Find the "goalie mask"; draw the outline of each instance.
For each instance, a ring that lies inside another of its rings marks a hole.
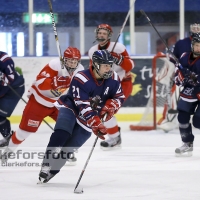
[[[200,33],[194,33],[192,39],[191,45],[191,49],[194,55],[196,56],[200,56]]]
[[[99,42],[103,42],[111,39],[112,34],[113,32],[111,26],[107,24],[100,24],[100,26],[99,24],[95,30],[96,36],[96,40]],[[98,37],[98,33],[101,29],[102,31],[102,29],[107,31],[108,34],[107,38],[102,38],[104,37],[100,38]]]
[[[68,47],[64,52],[63,60],[64,62],[65,67],[69,73],[71,76],[75,70],[80,62],[81,56],[80,52],[77,48],[73,47]]]
[[[112,67],[113,63],[113,58],[109,51],[105,50],[98,50],[93,53],[92,60],[93,66],[95,70],[100,77],[104,79],[107,79],[111,77],[113,73]],[[110,65],[111,69],[109,71],[102,73],[101,70],[101,65],[103,64]]]

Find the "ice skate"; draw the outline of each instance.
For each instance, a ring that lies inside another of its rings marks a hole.
[[[109,150],[121,147],[121,134],[118,134],[120,135],[114,138],[109,137],[109,138],[104,141],[103,140],[100,144],[101,149],[104,150]]]
[[[1,163],[2,165],[7,163],[8,160],[13,152],[12,150],[7,147],[1,156],[0,155]]]
[[[191,142],[187,142],[189,143],[182,143],[184,144],[180,147],[175,149],[175,153],[177,157],[188,157],[192,156],[193,147],[193,143]]]
[[[10,140],[13,133],[13,132],[12,130],[11,134],[10,134],[6,137],[4,137],[4,138],[0,140],[0,148],[3,147],[9,146],[8,145]]]
[[[54,177],[55,175],[50,173],[50,171],[51,167],[47,166],[48,165],[43,164],[41,170],[39,174],[39,182],[37,184],[47,183],[50,179]]]

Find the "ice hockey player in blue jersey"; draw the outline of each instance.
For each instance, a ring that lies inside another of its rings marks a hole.
[[[176,42],[175,46],[174,44],[173,54],[179,59],[183,53],[188,52],[192,51],[191,50],[191,44],[192,38],[195,33],[199,33],[200,31],[200,25],[199,23],[195,23],[190,25],[190,36]]]
[[[186,52],[191,52],[191,44],[192,38],[196,33],[200,33],[200,24],[198,23],[194,23],[190,25],[190,36],[183,39],[178,40],[175,44],[173,48],[173,53],[177,59],[180,59],[181,55]],[[176,111],[174,114],[170,113],[171,114],[167,113],[167,117],[165,112],[166,112],[168,105],[166,104],[164,109],[162,118],[159,120],[159,124],[158,126],[159,128],[164,130],[164,131],[168,132],[176,128],[178,128],[177,113]],[[178,92],[177,91],[176,88],[176,84],[173,82],[171,86],[170,102],[171,102],[169,107],[175,109],[173,110],[177,110],[177,103],[176,96],[180,96],[174,93]],[[175,64],[176,63],[174,59],[172,58],[169,60]],[[170,57],[170,54],[169,55]],[[163,117],[164,116],[166,117]]]
[[[2,147],[7,146],[11,136],[11,128],[10,121],[6,117],[10,117],[15,108],[23,94],[24,94],[25,89],[24,84],[24,79],[22,75],[21,75],[16,71],[14,62],[12,58],[5,52],[0,51],[0,132],[3,137],[4,138],[0,140],[0,147]],[[13,88],[15,92],[12,91]]]
[[[200,129],[200,33],[195,33],[192,39],[192,51],[183,54],[179,61],[181,66],[176,66],[175,77],[175,81],[176,85],[184,87],[183,88],[180,94],[180,99],[178,103],[178,118],[180,134],[182,139],[183,145],[175,150],[176,155],[181,156],[192,156],[194,136],[192,133],[192,126],[190,122],[191,115],[193,115],[192,119],[192,123],[194,127]]]
[[[114,114],[118,111],[122,104],[125,97],[121,88],[120,80],[116,72],[112,71],[113,57],[107,50],[98,50],[93,53],[92,60],[92,65],[86,70],[77,73],[72,80],[68,93],[64,95],[56,102],[59,112],[54,131],[51,136],[44,157],[41,170],[39,174],[39,180],[43,183],[48,182],[51,178],[57,174],[65,163],[68,156],[73,155],[72,153],[81,147],[91,135],[91,131],[101,139],[103,140],[108,131],[101,120],[106,116],[105,122],[112,118]],[[93,98],[99,98],[99,104],[94,107]]]

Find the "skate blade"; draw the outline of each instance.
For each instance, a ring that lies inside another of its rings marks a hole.
[[[39,182],[38,180],[37,184],[44,184],[45,179],[40,177],[39,178]]]
[[[194,154],[191,152],[185,152],[183,153],[175,153],[175,156],[178,157],[190,157]]]
[[[121,145],[115,145],[117,146],[109,147],[104,147],[100,146],[100,148],[104,151],[109,151],[114,150],[121,149]]]
[[[43,182],[39,181],[38,180],[37,184],[43,184]]]

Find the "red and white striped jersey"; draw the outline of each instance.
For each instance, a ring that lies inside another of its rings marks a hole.
[[[134,63],[129,56],[128,52],[127,52],[125,47],[124,45],[120,43],[116,43],[116,45],[113,52],[118,53],[116,54],[121,54],[124,58],[124,60],[121,66],[117,65],[114,62],[113,66],[113,70],[117,73],[120,78],[121,82],[122,81],[124,77],[125,79],[128,74],[129,76],[129,72],[134,68]],[[89,52],[88,53],[90,60],[92,60],[92,56],[95,51],[100,50],[99,45],[100,44],[97,44],[90,48]],[[115,43],[116,42],[109,42],[108,45],[107,50],[111,52]]]
[[[30,97],[31,94],[33,94],[37,102],[47,107],[54,107],[54,105],[53,103],[58,100],[60,96],[64,94],[69,89],[67,88],[63,88],[55,89],[57,90],[52,89],[52,85],[51,83],[53,78],[57,76],[62,76],[62,74],[60,60],[61,59],[57,58],[52,60],[40,71],[40,72],[37,76],[31,87],[28,91],[28,95],[26,96]],[[84,70],[84,67],[79,63],[77,67],[72,76],[71,77],[67,70],[66,69],[67,73],[66,74],[72,79],[73,76],[79,71]]]

